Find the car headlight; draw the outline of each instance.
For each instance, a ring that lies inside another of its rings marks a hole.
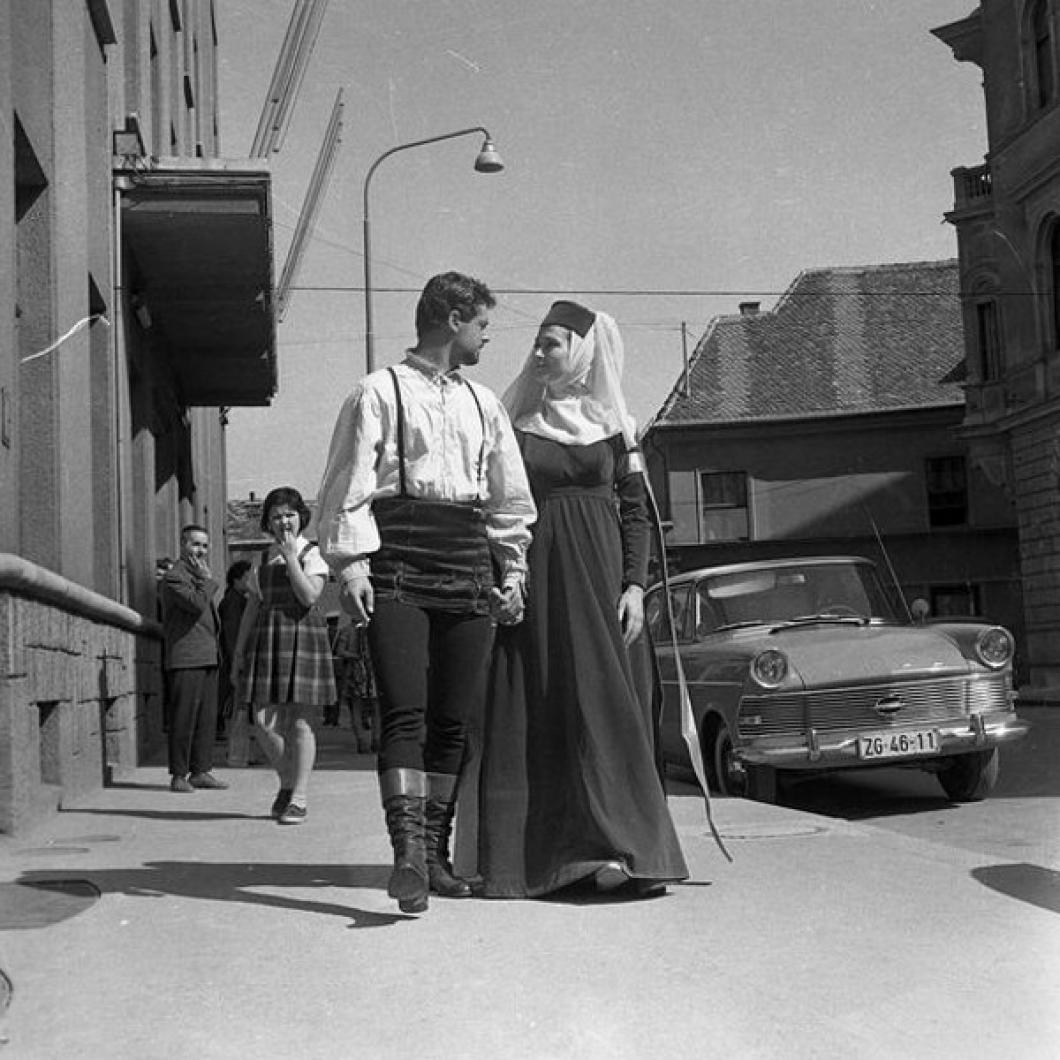
[[[976,655],[983,664],[993,669],[1000,669],[1010,662],[1014,653],[1014,644],[1012,636],[1003,628],[994,626],[984,630],[978,635],[975,645]]]
[[[773,649],[769,649],[759,653],[753,660],[751,664],[751,673],[756,682],[763,687],[772,689],[778,687],[784,680],[788,673],[789,668],[787,659],[783,652]]]

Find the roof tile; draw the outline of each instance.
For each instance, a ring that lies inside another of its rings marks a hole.
[[[799,275],[772,311],[715,317],[695,349],[690,363],[688,397],[676,385],[652,423],[671,424],[779,419],[963,403],[963,393],[951,374],[964,355],[957,260],[807,270]]]

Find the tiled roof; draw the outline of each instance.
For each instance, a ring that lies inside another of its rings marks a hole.
[[[683,395],[680,378],[652,424],[716,423],[831,415],[962,403],[963,393],[951,374],[964,357],[957,260],[941,261],[808,270],[800,274],[772,311],[718,317],[712,321],[690,359],[688,396]]]
[[[262,500],[254,500],[228,500],[226,507],[228,540],[230,548],[242,545],[257,545],[268,540],[260,527]]]

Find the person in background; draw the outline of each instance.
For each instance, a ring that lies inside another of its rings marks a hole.
[[[342,705],[346,705],[349,711],[351,727],[356,737],[358,752],[362,754],[375,753],[378,749],[379,721],[379,708],[366,626],[357,624],[347,615],[341,620],[333,642],[339,698],[336,715],[340,714]]]
[[[198,789],[226,789],[227,785],[212,774],[212,761],[216,727],[219,652],[218,647],[219,620],[215,604],[218,588],[208,566],[209,537],[207,531],[199,525],[189,524],[182,529],[180,537],[180,558],[162,575],[161,592],[164,650],[170,702],[168,742],[168,760],[172,792],[191,793]]]
[[[343,607],[367,628],[383,720],[378,765],[380,792],[395,859],[387,890],[405,913],[425,912],[430,891],[452,898],[470,897],[469,883],[453,874],[448,851],[458,779],[465,757],[469,724],[481,709],[493,633],[491,607],[508,621],[520,618],[526,547],[535,510],[508,416],[493,393],[467,380],[462,370],[479,362],[494,299],[486,284],[454,271],[431,278],[416,307],[416,344],[401,363],[365,376],[347,399],[337,418],[320,492],[320,545],[340,584]]]
[[[219,704],[217,734],[220,739],[234,714],[235,687],[231,680],[230,671],[241,619],[247,600],[252,564],[246,560],[238,560],[229,566],[226,576],[226,588],[218,607],[220,626],[221,663],[219,671]]]
[[[316,740],[313,723],[319,709],[335,701],[335,681],[326,621],[317,605],[329,572],[316,546],[303,536],[311,514],[299,492],[290,486],[270,490],[263,503],[260,526],[274,540],[250,579],[250,590],[233,655],[232,680],[253,712],[258,740],[279,781],[279,789],[269,813],[282,824],[293,825],[306,821],[308,786],[316,755]]]
[[[526,620],[518,626],[499,628],[486,710],[480,778],[478,865],[484,895],[491,897],[537,897],[578,882],[635,896],[660,895],[668,883],[688,875],[655,762],[650,650],[644,631],[643,597],[650,546],[649,505],[643,462],[621,387],[623,347],[614,319],[573,302],[559,301],[545,315],[525,367],[504,396],[525,462],[539,514],[528,555]]]
[[[343,616],[339,615],[328,615],[326,620],[329,642],[331,646],[334,676],[337,700],[323,708],[323,727],[338,727],[340,716],[344,668],[344,664],[338,652],[339,646],[340,623]]]

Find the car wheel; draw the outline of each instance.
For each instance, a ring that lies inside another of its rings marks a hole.
[[[712,751],[713,773],[719,794],[734,797],[745,797],[748,793],[748,776],[743,764],[736,759],[731,736],[728,728],[724,722],[719,722],[715,730]]]
[[[996,747],[989,750],[967,753],[954,756],[944,763],[938,773],[938,780],[947,796],[954,802],[980,801],[990,794],[997,782],[999,773],[999,751]]]

